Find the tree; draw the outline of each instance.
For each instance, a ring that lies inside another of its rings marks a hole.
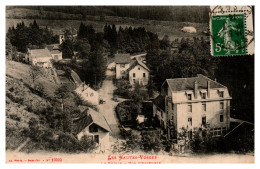
[[[68,95],[69,90],[67,85],[64,85],[60,86],[58,89],[57,87],[57,91],[56,89],[54,93],[56,97],[62,100],[62,105],[63,103],[63,101]]]
[[[85,38],[81,38],[83,39],[79,39],[76,41],[75,50],[79,52],[78,53],[79,58],[83,59],[87,59],[90,54],[91,47],[88,40]]]
[[[168,37],[168,35],[164,35],[163,39],[160,41],[160,48],[163,50],[165,50],[169,49],[170,45],[169,35]]]
[[[35,81],[41,76],[41,72],[39,67],[37,66],[32,65],[28,73],[32,81],[33,87],[35,85]]]

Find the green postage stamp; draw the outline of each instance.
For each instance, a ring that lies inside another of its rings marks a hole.
[[[254,41],[252,9],[250,6],[240,6],[236,7],[220,6],[211,7],[210,16],[210,21],[211,45],[211,52],[212,56],[226,56],[241,55],[254,54]]]

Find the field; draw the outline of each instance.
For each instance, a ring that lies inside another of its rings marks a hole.
[[[65,28],[76,28],[77,30],[81,22],[85,24],[91,24],[95,28],[96,32],[102,32],[105,24],[115,24],[117,28],[122,27],[130,27],[128,26],[137,27],[143,27],[147,30],[158,34],[159,38],[161,38],[165,35],[167,35],[171,38],[169,39],[174,41],[175,37],[179,37],[183,36],[186,37],[201,36],[205,36],[201,31],[208,31],[208,23],[197,23],[185,22],[163,21],[137,19],[124,17],[106,16],[104,21],[100,21],[99,16],[88,16],[83,20],[74,15],[57,12],[47,12],[51,15],[60,15],[62,19],[58,20],[38,19],[36,20],[39,26],[51,28],[55,34],[61,34]],[[39,18],[39,10],[21,9],[12,9],[10,10],[6,10],[6,33],[8,28],[12,26],[17,26],[15,25],[23,20],[26,26],[33,22],[33,19],[27,19],[30,18]],[[194,26],[198,32],[193,34],[182,32],[181,29],[185,26]]]

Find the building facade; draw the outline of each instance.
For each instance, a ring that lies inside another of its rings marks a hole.
[[[149,81],[149,74],[150,70],[149,69],[142,61],[137,58],[133,59],[133,62],[129,69],[127,70],[130,84],[133,85],[137,83],[140,85],[147,85]]]
[[[28,50],[25,56],[25,60],[26,62],[31,64],[37,66],[45,68],[49,68],[53,67],[52,62],[52,60],[57,61],[62,60],[62,53],[57,45],[49,45],[45,47],[47,48],[41,49],[28,49]]]
[[[105,118],[102,114],[91,109],[88,109],[81,113],[86,115],[78,119],[73,122],[76,123],[76,135],[79,141],[80,140],[81,140],[83,136],[87,136],[87,137],[95,142],[98,148],[96,149],[104,152],[110,148],[109,138],[109,134],[111,131],[110,127]]]
[[[130,58],[130,54],[115,54],[115,65],[116,77],[117,81],[119,79],[124,79],[124,78],[126,79],[128,75],[127,76],[127,71],[130,66],[131,59]]]
[[[137,83],[141,85],[147,85],[149,81],[149,74],[150,70],[149,69],[143,61],[144,55],[140,55],[130,57],[130,54],[116,54],[115,57],[115,67],[116,75],[115,77],[117,80],[122,79],[129,80],[129,82],[132,86],[133,85]]]
[[[163,84],[161,90],[162,95],[165,97],[165,109],[167,116],[167,134],[169,139],[177,139],[177,134],[181,132],[182,128],[187,129],[189,138],[193,137],[192,136],[192,132],[196,129],[201,128],[209,128],[214,136],[219,136],[225,134],[230,127],[230,100],[232,99],[229,94],[227,87],[224,86],[214,81],[200,74],[196,77],[189,78],[185,78],[167,79]]]

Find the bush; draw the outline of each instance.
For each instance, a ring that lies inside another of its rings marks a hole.
[[[14,120],[19,121],[21,120],[21,116],[20,118],[17,114],[9,114],[9,117]]]

